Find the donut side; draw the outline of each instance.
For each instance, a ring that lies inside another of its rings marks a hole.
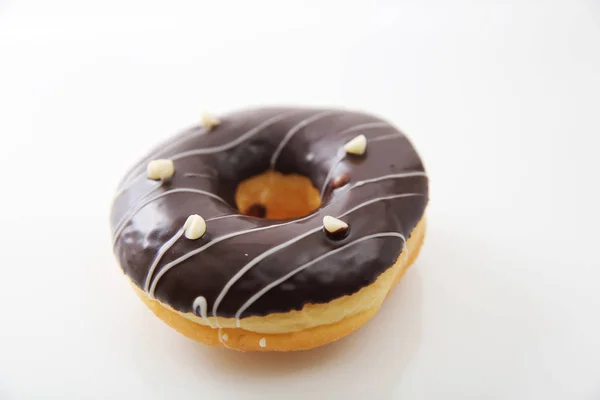
[[[351,333],[360,327],[376,314],[385,298],[402,277],[406,271],[417,258],[424,239],[426,227],[424,216],[413,231],[404,249],[394,264],[372,284],[351,295],[342,297],[325,304],[308,304],[300,311],[273,314],[262,317],[252,317],[256,320],[251,326],[253,330],[235,327],[235,321],[231,327],[215,328],[205,325],[203,320],[191,313],[181,313],[158,301],[149,298],[146,293],[133,285],[137,294],[153,313],[167,324],[188,338],[208,345],[219,346],[242,351],[292,351],[312,349],[335,341]],[[285,328],[290,320],[295,321],[296,330],[273,333],[273,328],[279,322],[280,330]],[[219,318],[219,326],[225,326],[226,318]],[[332,314],[343,318],[331,318]],[[291,319],[289,313],[294,313]]]

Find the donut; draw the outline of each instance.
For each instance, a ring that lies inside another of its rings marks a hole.
[[[428,178],[421,158],[405,134],[384,119],[362,112],[346,109],[299,107],[254,107],[215,116],[205,115],[198,124],[161,143],[127,171],[118,187],[110,212],[113,250],[119,265],[139,297],[157,317],[184,335],[198,342],[243,351],[291,351],[315,348],[344,337],[364,325],[379,309],[389,293],[418,255],[425,235],[425,212],[428,202]]]

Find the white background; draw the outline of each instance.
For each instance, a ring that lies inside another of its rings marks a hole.
[[[0,341],[0,399],[440,399],[600,399],[600,195],[599,191],[600,151],[600,5],[597,1],[321,1],[216,1],[191,3],[22,1],[0,0]],[[127,167],[159,140],[197,122],[203,110],[218,113],[250,105],[281,103],[359,108],[389,118],[410,135],[424,159],[430,175],[429,231],[422,255],[377,316],[360,331],[335,344],[314,351],[291,354],[246,354],[208,348],[185,339],[158,320],[136,299],[111,254],[107,214],[113,190]]]

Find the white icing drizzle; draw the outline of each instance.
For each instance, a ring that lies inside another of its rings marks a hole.
[[[239,270],[225,285],[217,297],[212,308],[212,312],[213,318],[217,316],[218,307],[232,286],[249,270],[254,266],[267,257],[292,244],[312,234],[321,230],[322,226],[310,230],[305,233],[278,245],[262,253],[256,257]],[[336,218],[340,218],[349,214],[361,208],[376,202],[397,198],[416,196],[425,196],[421,193],[404,193],[406,194],[395,195],[376,198],[360,204],[340,215]]]
[[[205,173],[188,173],[184,174],[184,176],[188,176],[186,175],[193,176],[206,175],[210,177],[217,178],[219,175],[217,169],[209,165],[203,165],[201,171]]]
[[[151,160],[158,158],[167,153],[171,148],[176,147],[179,143],[179,141],[173,141],[162,148],[158,151],[140,161],[133,169],[135,169],[142,165],[147,164]],[[121,193],[131,186],[139,177],[144,176],[144,172],[142,174],[130,176],[126,178],[120,186],[119,194]],[[194,134],[194,131],[186,131],[181,134],[178,138],[179,140],[186,139]],[[202,127],[197,134],[200,135],[206,133],[206,129]]]
[[[214,302],[212,310],[212,315],[216,318],[218,307],[230,289],[247,271],[264,259],[284,248],[322,229],[322,225],[318,227],[310,230],[294,238],[275,246],[259,255],[253,259],[238,271],[225,285]]]
[[[232,233],[216,238],[210,242],[199,248],[189,252],[186,254],[168,263],[158,272],[151,285],[149,293],[153,294],[161,277],[172,268],[191,257],[220,242],[228,239],[248,233],[255,232],[291,224],[303,220],[307,219],[311,216],[309,216],[296,220],[294,220],[279,224],[250,229]],[[234,214],[231,216],[238,216],[240,215]]]
[[[400,178],[420,176],[427,177],[426,173],[422,171],[417,171],[413,172],[407,172],[394,174],[390,174],[375,178],[373,178],[357,182],[351,188],[362,186],[362,185],[377,182],[384,180],[396,178]]]
[[[234,217],[238,217],[241,215],[237,214],[227,214],[229,215],[224,215],[216,217],[211,218],[206,220],[206,222],[218,220],[228,218]]]
[[[114,234],[126,219],[130,216],[131,210],[135,209],[137,207],[152,193],[156,191],[162,187],[162,182],[159,182],[147,192],[141,196],[140,196],[139,200],[135,203],[125,212],[123,216],[116,225],[115,227],[115,231],[113,232],[113,236]]]
[[[226,344],[226,342],[229,338],[227,333],[222,333],[223,328],[218,328],[218,333],[217,331],[219,343],[220,342],[225,348],[231,349],[231,347]]]
[[[368,123],[362,123],[339,132],[334,135],[339,136],[349,133],[357,131],[368,130],[372,129],[388,127],[391,128],[392,126],[386,122],[372,122]]]
[[[269,284],[249,298],[238,310],[235,315],[237,328],[241,327],[240,317],[245,310],[271,289],[279,285],[293,276],[311,266],[315,264],[323,259],[342,251],[349,247],[353,246],[367,240],[380,237],[398,237],[402,239],[404,243],[406,243],[406,239],[404,235],[396,232],[384,232],[365,236],[354,241],[346,244],[338,248],[325,253],[293,270],[287,274]]]
[[[313,122],[325,117],[336,113],[338,111],[331,110],[323,111],[313,115],[301,121],[295,125],[288,131],[283,139],[273,154],[270,161],[270,165],[272,169],[274,169],[278,157],[285,146],[293,136],[295,134],[302,129]]]
[[[427,177],[426,173],[422,171],[412,171],[414,172],[409,172],[394,174],[390,174],[375,178],[368,179],[366,180],[360,181],[351,186],[350,189],[361,186],[367,184],[377,182],[388,179],[399,178],[419,176]],[[321,191],[321,196],[322,196],[327,185],[325,184]]]
[[[365,123],[354,126],[340,132],[336,133],[336,136],[341,136],[345,134],[357,131],[363,131],[380,128],[388,128],[392,126],[385,122],[373,122],[369,123]],[[322,187],[320,191],[320,197],[323,198],[324,193],[331,178],[333,174],[335,169],[338,165],[346,156],[346,152],[341,148],[336,156],[336,158],[327,174]],[[369,139],[370,141],[374,141],[374,139]],[[398,132],[393,135],[397,136]]]
[[[360,204],[347,211],[339,216],[338,219],[349,214],[358,209],[376,202],[393,199],[407,197],[422,196],[426,195],[422,193],[402,193],[404,194],[391,195],[375,198]]]
[[[186,173],[185,172],[184,177],[190,177],[207,178],[209,179],[216,178],[214,175],[207,174],[191,173],[190,173]]]
[[[229,204],[225,200],[214,194],[209,192],[197,189],[185,188],[178,188],[176,189],[172,189],[164,192],[145,201],[134,208],[130,208],[128,212],[129,216],[124,217],[119,223],[116,228],[113,234],[113,248],[116,244],[117,240],[129,221],[132,219],[135,214],[148,204],[158,199],[171,194],[184,192],[191,193],[195,193],[205,195],[216,199],[227,205]]]
[[[327,174],[320,192],[320,196],[322,200],[325,191],[333,173],[338,164],[345,158],[346,154],[346,153],[343,149],[338,150],[338,153],[330,169]]]
[[[121,188],[118,189],[114,196],[115,201],[118,197],[119,197],[128,189],[132,186],[134,182],[131,182],[127,187]],[[162,182],[162,181],[152,181],[150,182],[156,183],[154,187],[149,192],[145,194],[140,197],[140,201],[152,191],[157,189],[161,186]]]
[[[302,110],[294,110],[281,113],[264,121],[255,127],[228,143],[218,146],[181,152],[169,158],[173,161],[195,155],[212,154],[227,150],[234,147],[255,135],[268,126],[278,122],[289,116],[300,112]],[[138,179],[144,177],[146,173],[141,173],[125,181],[121,186],[119,193],[121,193],[134,183]],[[161,155],[164,154],[173,147],[179,144],[179,141],[174,141],[163,149],[145,160],[156,158]],[[180,138],[183,139],[187,139],[187,136]],[[206,132],[205,128],[202,133]]]
[[[161,246],[150,267],[145,279],[144,288],[145,291],[148,292],[152,276],[156,267],[164,255],[185,232],[185,227],[181,227],[177,232],[177,233]],[[151,295],[148,297],[153,298],[153,296]]]
[[[259,340],[259,345],[261,348],[265,348],[267,344],[266,342],[266,338],[264,337]]]
[[[210,148],[193,150],[190,152],[177,153],[174,157],[170,157],[171,161],[186,157],[189,155],[204,154],[209,154],[219,152],[234,147],[249,138],[257,134],[263,129],[282,120],[288,116],[301,112],[303,110],[295,110],[282,113],[268,119],[249,131],[243,134],[233,141],[223,145]],[[147,157],[136,165],[144,165],[150,160],[155,159],[167,153],[172,148],[177,146],[181,140],[186,139],[190,135],[183,135],[180,139],[169,144],[160,150]],[[359,130],[386,127],[392,126],[385,122],[372,122],[361,124],[351,127],[336,134],[340,135]],[[118,194],[124,192],[136,180],[144,175],[143,173],[126,179],[121,185]],[[203,128],[197,134],[199,135],[206,133],[207,129]]]
[[[194,300],[193,305],[193,307],[194,313],[199,314],[211,328],[214,328],[207,316],[207,302],[205,297],[203,296],[199,296]]]
[[[133,178],[127,180],[119,187],[115,196],[115,198],[117,198],[128,189],[136,182],[138,177],[145,176],[144,174],[140,174],[138,175],[137,175]]]
[[[206,298],[202,296],[198,296],[193,303],[193,309],[195,314],[197,315],[199,314],[202,319],[213,329],[218,328],[212,324],[209,319],[207,315],[207,303]],[[231,348],[225,343],[229,338],[227,333],[222,334],[222,328],[219,327],[217,333],[218,339],[221,344],[227,348]]]
[[[393,139],[405,138],[404,137],[400,132],[395,132],[395,133],[387,135],[383,135],[373,139],[370,139],[371,142],[383,141]]]
[[[219,146],[191,150],[176,154],[169,159],[176,160],[190,156],[197,155],[212,154],[227,150],[236,146],[259,133],[265,128],[284,119],[289,116],[299,112],[300,111],[295,110],[293,111],[288,111],[277,115],[263,122],[254,128],[238,137],[230,142]]]
[[[149,294],[153,296],[157,285],[162,276],[174,267],[195,255],[216,244],[227,239],[248,233],[260,231],[268,229],[275,228],[307,220],[313,216],[309,215],[305,217],[278,224],[272,225],[235,232],[215,238],[215,239],[199,248],[189,252],[186,254],[168,263],[157,273],[149,290]],[[207,222],[215,219],[234,217],[239,217],[242,215],[236,214],[229,215],[208,219]],[[362,181],[361,181],[353,186],[358,186]],[[424,195],[422,194],[408,194],[411,195]],[[384,200],[389,197],[379,199]],[[348,212],[355,211],[353,209]]]
[[[257,134],[263,129],[285,118],[301,111],[295,110],[279,114],[263,122],[254,128],[248,131],[234,140],[224,145],[209,148],[193,150],[177,154],[169,159],[176,160],[192,155],[209,154],[223,151],[235,146],[249,138]],[[296,132],[312,122],[318,119],[334,113],[334,111],[324,111],[316,114],[304,120],[292,127],[271,159],[271,165],[273,166],[279,154],[287,142]],[[131,218],[131,210],[137,209],[140,203],[151,193],[162,186],[159,184],[141,197],[139,201],[128,210],[116,226],[117,227],[113,233],[113,248],[118,237],[126,225],[126,221]],[[391,126],[384,122],[374,122],[359,124],[337,133],[336,135],[340,135],[359,130],[386,127]],[[342,154],[342,158],[333,165],[327,177],[321,192],[321,197],[335,167],[346,154]],[[178,143],[175,142],[170,144],[160,151],[148,159],[156,158]],[[134,178],[125,182],[122,187],[117,196],[121,194],[126,189],[125,184],[129,187],[128,183],[133,184]],[[186,173],[185,176],[210,177],[210,175],[191,173]],[[223,199],[211,193],[205,192],[208,195],[216,198],[227,204]],[[138,177],[144,176],[143,172]],[[381,138],[376,138],[375,140],[381,140]],[[148,204],[144,203],[142,207]]]
[[[404,242],[405,254],[405,262],[407,262],[409,258],[409,254],[410,250],[409,251],[408,243],[405,238]]]

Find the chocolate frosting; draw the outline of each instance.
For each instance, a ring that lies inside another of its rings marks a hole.
[[[292,108],[251,108],[221,116],[220,124],[212,127],[193,127],[161,144],[130,170],[121,183],[110,214],[115,253],[123,270],[135,284],[153,297],[181,312],[201,312],[193,304],[200,295],[206,300],[209,315],[240,318],[301,309],[306,303],[325,303],[345,295],[349,295],[372,283],[395,262],[402,250],[404,242],[422,217],[428,200],[428,182],[421,160],[406,136],[384,120],[367,114],[337,109]],[[240,182],[270,168],[285,173],[295,173],[307,176],[322,193],[322,206],[308,216],[294,220],[276,221],[241,215],[236,208],[234,200],[235,189]],[[148,161],[161,158],[174,160],[175,172],[171,180],[164,182],[149,180],[145,172]],[[326,214],[348,222],[349,230],[343,240],[334,240],[323,232],[322,219]],[[206,220],[207,231],[199,240],[189,240],[183,234],[183,224],[191,214],[199,214]],[[361,134],[367,137],[367,151],[362,155],[344,154],[344,143]]]

